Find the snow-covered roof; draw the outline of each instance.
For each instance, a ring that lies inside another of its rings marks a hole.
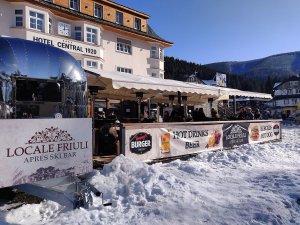
[[[212,86],[216,86],[216,81],[214,80],[202,80],[204,84]]]
[[[275,88],[281,84],[283,82],[276,82],[273,87],[274,88]]]

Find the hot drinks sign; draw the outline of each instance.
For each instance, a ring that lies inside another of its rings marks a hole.
[[[25,183],[29,183],[64,176],[71,174],[83,174],[92,170],[92,127],[90,119],[51,119],[37,120],[0,120],[1,133],[0,138],[0,187],[10,186]]]
[[[281,139],[281,133],[280,122],[276,121],[264,122],[256,122],[252,123],[240,121],[239,122],[233,123],[227,122],[215,124],[184,124],[184,123],[173,125],[164,124],[160,127],[147,128],[133,129],[126,127],[125,130],[125,155],[129,158],[145,161],[162,158],[192,154],[204,151],[232,148],[238,146],[250,143],[255,143],[264,142]]]

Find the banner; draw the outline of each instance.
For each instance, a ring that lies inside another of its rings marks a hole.
[[[172,126],[165,128],[161,128],[157,130],[158,135],[156,140],[159,144],[159,148],[161,157],[170,157],[189,154],[198,153],[196,152],[218,149],[222,148],[222,125],[199,125],[191,126],[185,125],[183,126]]]
[[[280,123],[268,122],[264,122],[266,123],[251,123],[249,127],[249,143],[256,143],[263,142],[280,139],[281,138],[280,129]]]
[[[70,174],[76,175],[83,174],[92,171],[92,123],[91,119],[15,119],[13,120],[0,120],[0,187],[4,187],[50,179],[53,178],[66,176]]]
[[[125,129],[126,134],[125,155],[130,158],[140,160],[147,160],[191,154],[204,151],[222,148],[222,125],[205,125],[189,126],[186,125],[182,126],[171,126],[164,128],[135,129]]]
[[[223,148],[232,148],[232,147],[241,145],[249,143],[249,138],[248,140],[249,135],[248,126],[249,128],[249,123],[237,123],[233,124],[229,123],[230,124],[224,124],[223,127]]]
[[[226,75],[227,74],[217,73],[216,74],[216,86],[226,87],[227,86]]]
[[[237,122],[211,125],[191,124],[180,124],[167,126],[167,124],[164,124],[165,127],[145,128],[146,124],[140,129],[132,129],[125,128],[125,137],[126,141],[125,146],[125,155],[130,158],[137,160],[148,161],[155,159],[185,155],[206,151],[213,150],[231,148],[250,143],[256,143],[282,139],[281,138],[280,130],[280,122],[258,122],[252,123],[240,121]]]
[[[159,147],[156,136],[157,129],[150,128],[148,129],[125,129],[126,134],[125,137],[125,153],[126,157],[133,159],[138,160],[146,161],[147,160],[160,158],[160,154],[158,150],[156,150],[160,148]]]

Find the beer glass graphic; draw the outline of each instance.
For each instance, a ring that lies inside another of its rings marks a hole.
[[[164,153],[169,153],[170,151],[170,133],[166,133],[162,135],[161,138],[161,152]]]

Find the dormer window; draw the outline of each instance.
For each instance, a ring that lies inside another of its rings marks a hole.
[[[135,22],[134,27],[136,30],[141,30],[141,19],[137,18],[135,18]]]
[[[95,4],[94,9],[94,16],[98,18],[103,18],[103,7],[101,5]]]
[[[122,12],[116,11],[116,23],[122,25],[123,25],[123,13]]]
[[[70,8],[77,11],[80,11],[80,0],[70,0]]]

